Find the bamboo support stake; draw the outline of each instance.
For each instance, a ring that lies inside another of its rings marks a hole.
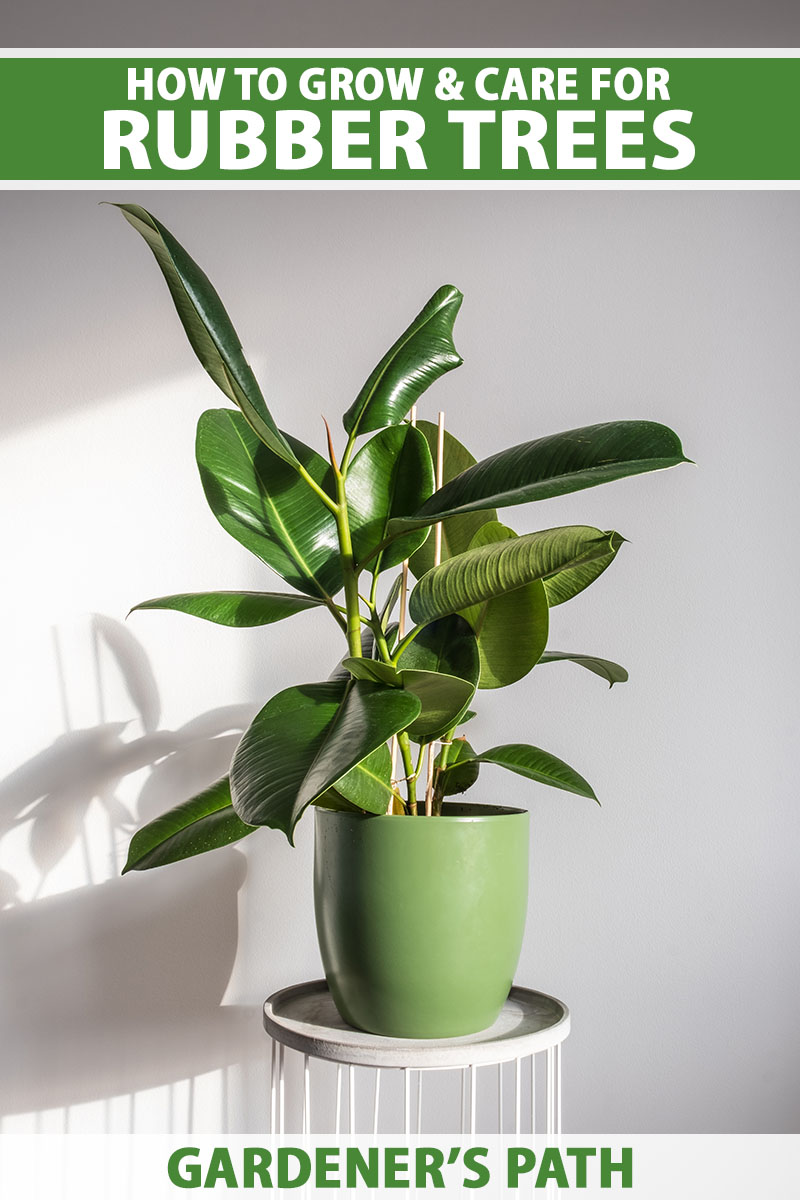
[[[400,602],[398,630],[398,643],[405,634],[408,587],[408,573],[409,569],[408,558],[402,564]],[[391,742],[391,784],[394,789],[397,785],[396,770],[397,766],[398,744],[397,735],[393,735]],[[416,429],[417,415],[417,409],[415,404],[410,411],[410,425]],[[388,813],[392,814],[393,799],[389,800]]]
[[[425,816],[431,816],[433,803],[433,777],[437,743],[433,742],[428,745],[427,773],[425,799]],[[440,411],[438,418],[436,469],[436,487],[438,491],[443,485],[444,434],[445,428],[445,413]],[[440,565],[441,561],[442,533],[442,525],[439,521],[434,527],[434,566]]]

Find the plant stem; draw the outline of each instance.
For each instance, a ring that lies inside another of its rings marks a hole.
[[[374,635],[376,644],[384,662],[389,665],[393,665],[391,654],[389,650],[384,631],[381,624],[378,616],[374,613],[374,618],[371,623],[371,627]]]
[[[346,613],[346,632],[349,652],[352,657],[362,657],[363,653],[361,634],[361,616],[359,605],[358,573],[355,568],[344,483],[344,477],[334,464],[338,504],[335,512],[343,576]]]
[[[391,660],[392,665],[396,665],[403,652],[406,648],[416,637],[425,626],[420,625],[413,628],[398,644]]]
[[[332,599],[328,598],[325,603],[340,628],[346,633],[347,631],[347,624],[338,606]]]
[[[458,726],[453,726],[445,735],[441,745],[439,756],[440,760],[439,764],[435,769],[433,780],[433,795],[432,799],[434,815],[441,815],[443,798],[440,792],[442,777],[446,768],[452,745],[452,740]]]
[[[313,478],[302,464],[298,464],[296,468],[302,478],[331,512],[338,517],[339,506]]]
[[[414,772],[408,732],[403,731],[397,735],[400,750],[406,774],[406,780],[408,797],[407,808],[410,815],[417,816],[416,776]]]

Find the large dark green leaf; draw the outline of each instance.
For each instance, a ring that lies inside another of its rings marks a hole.
[[[408,734],[419,743],[426,743],[440,738],[456,725],[474,696],[475,687],[467,681],[458,677],[442,673],[416,670],[405,670],[401,672],[404,688],[419,699],[421,707],[420,715],[408,727]]]
[[[508,744],[493,748],[475,756],[473,761],[479,764],[489,763],[501,766],[528,779],[592,799],[597,800],[595,793],[587,781],[566,763],[545,751],[527,744]]]
[[[306,609],[321,606],[324,602],[313,597],[283,593],[239,592],[224,591],[205,593],[179,594],[152,599],[136,605],[131,611],[146,610],[173,610],[197,617],[221,625],[240,628],[267,625],[284,619]]]
[[[400,596],[402,589],[403,578],[402,573],[395,577],[391,585],[379,615],[381,624],[385,626],[386,622],[390,618]]]
[[[335,680],[288,688],[268,702],[245,733],[233,759],[231,774],[232,799],[237,812],[250,824],[266,825],[283,830],[292,842],[294,827],[305,809],[393,735],[411,723],[419,713],[419,700],[404,690],[358,681]]]
[[[181,860],[235,842],[255,831],[255,827],[244,823],[232,808],[229,782],[227,777],[210,786],[198,795],[155,819],[137,831],[130,842],[129,851],[123,874],[131,870],[144,870]]]
[[[479,687],[486,689],[508,686],[524,677],[538,662],[547,642],[549,626],[549,608],[542,580],[535,580],[526,585],[463,610],[462,614],[476,632],[481,663]],[[493,520],[484,525],[475,533],[470,549],[518,538],[515,531]]]
[[[460,365],[462,360],[453,343],[453,325],[463,298],[461,293],[452,285],[444,285],[434,294],[414,320],[376,366],[342,420],[347,433],[363,434],[401,421],[411,407],[431,384],[444,373]]]
[[[486,523],[496,520],[496,513],[492,509],[453,517],[442,522],[441,541],[441,562],[467,550],[479,528]],[[445,430],[443,448],[443,485],[476,463],[475,457],[454,437]],[[410,568],[417,579],[433,567],[435,542],[432,533],[410,559]],[[427,440],[434,463],[436,460],[438,441],[438,425],[420,419],[416,426]]]
[[[374,658],[366,656],[362,657],[346,657],[341,664],[353,678],[398,687],[402,686],[402,682],[398,673],[391,665]]]
[[[353,814],[363,814],[363,811],[349,801],[335,788],[330,788],[313,803],[315,807]]]
[[[430,450],[424,436],[409,425],[404,424],[382,430],[363,447],[354,459],[347,474],[346,489],[348,511],[355,562],[363,562],[384,539],[388,522],[392,518],[418,508],[434,491],[434,473]],[[422,545],[429,533],[427,528],[416,530],[396,540],[380,554],[380,569],[384,570],[397,565]]]
[[[464,738],[455,740],[449,749],[447,764],[438,781],[438,788],[443,796],[460,794],[466,791],[476,783],[479,775],[480,765],[476,758],[474,749]],[[435,761],[436,766],[440,768],[444,751],[440,751]]]
[[[379,747],[337,781],[334,791],[345,798],[349,803],[364,811],[380,814],[386,812],[394,795],[391,786],[391,754],[387,745],[383,742]]]
[[[295,824],[304,808],[329,787],[339,782],[342,777],[395,734],[411,725],[420,712],[420,701],[408,691],[357,681],[347,691],[336,720],[320,748],[298,794],[293,807],[292,820]]]
[[[148,211],[136,204],[117,204],[127,220],[147,242],[164,276],[179,316],[191,345],[201,364],[224,394],[239,407],[256,436],[286,463],[296,463],[295,454],[287,439],[278,429],[267,407],[252,371],[246,360],[238,337],[219,296],[203,272],[166,228]]]
[[[594,673],[607,681],[610,687],[615,683],[627,681],[629,676],[627,670],[619,664],[595,656],[554,651],[547,651],[540,657],[540,663],[560,661],[570,661]]]
[[[400,533],[404,529],[454,515],[559,496],[636,474],[667,468],[687,461],[677,435],[667,427],[653,422],[636,420],[604,423],[553,435],[510,448],[478,463],[447,483],[407,519],[392,522],[389,533]]]
[[[197,428],[196,455],[204,489],[210,508],[223,528],[294,587],[303,592],[324,599],[335,594],[342,585],[337,528],[331,512],[295,471],[260,442],[241,414],[226,410],[208,410],[201,415]],[[294,453],[315,480],[323,487],[329,486],[330,467],[320,455],[294,438],[287,438]]]
[[[480,658],[476,639],[467,622],[455,614],[425,626],[398,659],[398,673],[404,687],[418,696],[422,706],[420,714],[409,728],[409,733],[416,741],[425,742],[441,737],[460,720],[472,699],[480,676]]]
[[[567,526],[539,532],[473,549],[435,567],[420,579],[410,596],[409,611],[414,622],[423,624],[450,613],[457,612],[561,571],[609,554],[622,540],[619,534],[582,526]]]
[[[397,664],[399,670],[412,669],[444,673],[457,676],[477,686],[480,669],[480,659],[475,635],[468,623],[459,615],[451,615],[425,625],[403,651]]]
[[[554,607],[571,599],[582,591],[602,575],[615,559],[619,546],[615,545],[607,556],[598,558],[576,567],[559,572],[544,581],[544,587],[549,607]]]

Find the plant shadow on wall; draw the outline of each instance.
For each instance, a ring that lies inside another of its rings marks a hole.
[[[98,724],[73,728],[69,699],[71,679],[64,672],[58,631],[54,631],[54,649],[65,732],[0,782],[0,839],[26,848],[32,873],[0,872],[0,958],[4,967],[0,1020],[4,1033],[4,1064],[0,1079],[0,1114],[36,1112],[171,1084],[242,1061],[241,1038],[258,1028],[250,1009],[222,1005],[237,948],[237,900],[245,875],[245,857],[232,847],[215,856],[211,872],[191,861],[161,876],[157,888],[119,877],[120,849],[138,822],[155,818],[179,798],[189,796],[224,772],[254,709],[230,705],[201,714],[176,730],[159,729],[160,701],[156,680],[141,644],[123,624],[97,614],[91,618],[84,679],[94,674]],[[138,715],[137,721],[107,721],[102,669],[124,688]],[[72,855],[85,885],[46,896],[52,875]],[[128,808],[119,795],[134,790],[135,800]],[[147,772],[137,793],[138,772]]]

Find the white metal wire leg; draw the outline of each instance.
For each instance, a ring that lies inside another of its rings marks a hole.
[[[498,1112],[498,1133],[502,1134],[504,1130],[503,1089],[503,1064],[498,1062],[497,1067]]]
[[[304,1054],[303,1059],[303,1103],[302,1126],[302,1134],[308,1134],[311,1132],[310,1121],[310,1063],[308,1054]]]
[[[278,1134],[284,1135],[285,1129],[285,1048],[283,1043],[280,1043],[278,1053]]]
[[[532,1136],[536,1133],[536,1055],[532,1054],[529,1059],[530,1063],[530,1130]]]
[[[515,1134],[519,1134],[521,1130],[521,1061],[519,1058],[515,1060],[514,1069],[515,1099],[515,1119],[514,1130]]]
[[[556,1133],[556,1081],[558,1047],[550,1047],[546,1053],[547,1058],[546,1099],[546,1132],[549,1139]]]
[[[373,1135],[377,1135],[379,1126],[379,1113],[380,1093],[381,1071],[379,1067],[375,1069],[375,1077],[373,1107],[373,1120],[372,1129]]]
[[[424,1071],[418,1069],[417,1074],[417,1086],[416,1109],[416,1133],[420,1135],[422,1128],[422,1091]]]
[[[561,1074],[561,1060],[562,1044],[558,1044],[554,1047],[556,1062],[556,1093],[555,1132],[557,1137],[560,1138],[562,1130],[562,1097]]]
[[[335,1118],[335,1133],[338,1135],[341,1131],[341,1111],[342,1089],[342,1065],[337,1063],[336,1078]]]
[[[349,1124],[348,1126],[350,1135],[356,1133],[355,1124],[355,1068],[351,1064],[348,1069],[348,1096],[349,1112],[348,1116]]]
[[[476,1073],[477,1069],[475,1065],[469,1067],[470,1075],[470,1133],[474,1134],[476,1130],[477,1082]]]
[[[276,1131],[277,1097],[277,1067],[278,1045],[274,1038],[271,1042],[270,1087],[269,1128],[269,1132],[273,1135]]]
[[[404,1132],[407,1136],[410,1131],[410,1076],[408,1068],[403,1068],[403,1075],[404,1114]]]

